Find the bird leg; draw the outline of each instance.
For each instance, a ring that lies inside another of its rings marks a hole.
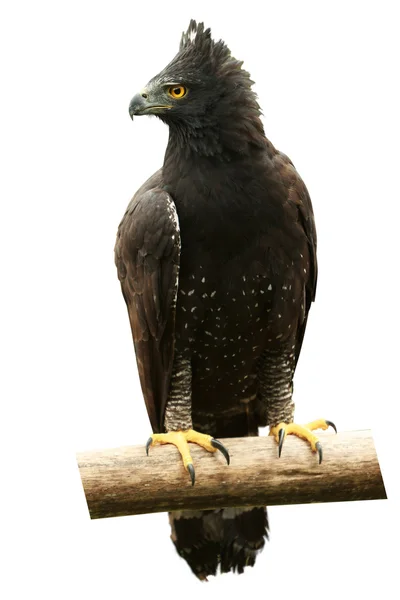
[[[189,472],[192,484],[193,486],[195,482],[195,472],[192,459],[189,448],[188,442],[195,443],[199,445],[209,452],[215,452],[219,449],[226,459],[228,466],[230,461],[229,453],[223,444],[209,435],[203,434],[192,429],[187,430],[173,431],[161,434],[153,434],[148,440],[146,444],[146,452],[148,456],[149,447],[158,444],[172,444],[177,447],[181,455],[184,466]]]
[[[223,444],[211,436],[192,430],[191,391],[191,361],[189,355],[176,350],[171,378],[169,394],[165,412],[164,427],[168,433],[157,433],[152,435],[147,442],[146,447],[147,455],[150,446],[158,444],[172,444],[176,446],[180,453],[185,467],[190,475],[192,486],[195,482],[195,471],[189,448],[188,442],[195,443],[199,445],[209,452],[221,451],[229,464],[229,454]]]
[[[327,430],[330,425],[337,433],[336,427],[333,422],[323,419],[319,419],[303,425],[299,425],[294,423],[286,423],[282,422],[275,426],[270,427],[269,435],[273,435],[278,443],[279,445],[279,457],[280,457],[284,440],[286,435],[292,434],[304,439],[310,443],[313,452],[318,452],[319,460],[319,464],[321,464],[323,456],[322,447],[318,437],[311,432],[317,429]]]

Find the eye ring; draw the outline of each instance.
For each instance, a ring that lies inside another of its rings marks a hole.
[[[168,90],[168,94],[173,98],[176,99],[180,99],[184,97],[187,93],[187,89],[185,86],[181,85],[173,85],[175,86],[170,86]]]

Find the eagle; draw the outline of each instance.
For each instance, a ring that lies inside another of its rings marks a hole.
[[[322,461],[322,447],[313,431],[335,425],[322,418],[303,425],[294,424],[293,378],[303,341],[309,309],[315,298],[317,280],[316,231],[310,195],[291,161],[267,139],[260,116],[261,112],[250,76],[222,40],[215,41],[204,24],[191,20],[187,31],[182,34],[179,51],[170,63],[130,100],[129,115],[155,115],[170,128],[163,166],[142,185],[131,201],[120,224],[115,247],[115,260],[130,322],[142,390],[153,433],[147,442],[146,450],[156,444],[175,444],[193,486],[196,472],[187,442],[196,443],[209,452],[221,451],[229,464],[229,451],[217,438],[256,436],[260,427],[267,426],[277,442],[280,456],[285,435],[294,434],[306,440]],[[245,567],[253,565],[269,534],[266,507],[170,512],[171,539],[198,579],[205,580],[219,571],[243,573]]]

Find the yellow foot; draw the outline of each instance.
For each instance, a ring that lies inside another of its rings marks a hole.
[[[310,444],[313,452],[318,452],[319,458],[319,464],[321,464],[323,456],[322,447],[317,436],[316,436],[311,432],[317,429],[327,430],[330,425],[337,433],[336,427],[333,422],[323,419],[319,419],[304,425],[300,425],[293,423],[280,423],[277,425],[270,428],[269,435],[273,435],[279,444],[279,457],[280,457],[284,440],[286,435],[292,434],[303,439],[307,440]]]
[[[226,459],[228,466],[230,461],[229,453],[223,444],[209,435],[203,434],[191,429],[183,431],[173,431],[161,434],[153,434],[148,440],[146,444],[146,450],[147,456],[150,446],[158,444],[172,444],[177,447],[181,455],[185,467],[189,472],[192,484],[193,486],[195,482],[195,472],[192,459],[189,448],[188,442],[195,443],[199,445],[211,453],[220,450]]]

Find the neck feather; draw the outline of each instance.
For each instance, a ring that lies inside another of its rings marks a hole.
[[[169,138],[166,157],[170,154],[178,155],[188,158],[197,156],[208,157],[225,162],[235,161],[240,157],[252,156],[266,149],[268,142],[257,110],[249,111],[244,115],[243,111],[237,112],[227,110],[224,114],[189,123],[177,121],[169,124]]]

